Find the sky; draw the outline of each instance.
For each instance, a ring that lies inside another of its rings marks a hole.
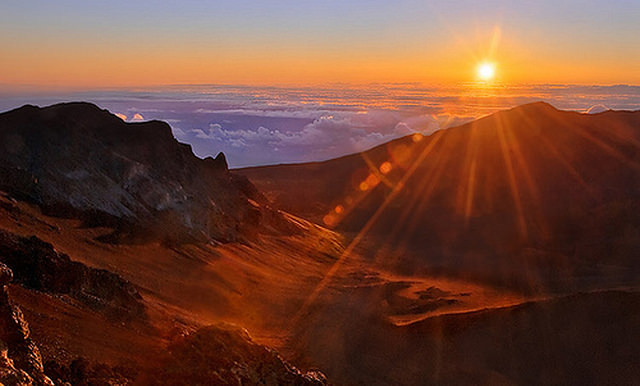
[[[531,1],[303,0],[132,1],[4,0],[0,3],[0,84],[7,89],[28,85],[44,88],[68,88],[123,87],[180,84],[308,85],[329,83],[418,82],[449,84],[474,80],[476,64],[487,59],[497,64],[496,80],[513,83],[640,84],[640,2],[636,0]]]
[[[176,139],[191,145],[196,155],[203,157],[223,151],[232,167],[323,160],[366,149],[404,135],[419,132],[427,135],[518,104],[543,100],[559,108],[587,112],[609,109],[640,110],[640,0],[540,0],[536,1],[398,0],[277,0],[155,1],[1,0],[0,13],[0,112],[29,103],[42,106],[65,101],[90,101],[129,121],[159,119],[168,122]],[[487,63],[495,75],[489,79],[478,78],[478,67]]]

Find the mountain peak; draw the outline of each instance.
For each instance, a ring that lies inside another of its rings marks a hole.
[[[95,119],[99,118],[106,119],[119,119],[118,117],[112,114],[107,109],[102,109],[93,103],[85,102],[75,102],[64,102],[40,108],[42,113],[52,118],[55,117],[61,117],[74,116],[77,118],[84,118]]]
[[[533,102],[524,104],[514,107],[506,111],[520,111],[528,113],[543,112],[543,111],[550,112],[556,112],[560,111],[552,105],[547,102],[540,101]]]
[[[226,160],[226,158],[223,152],[219,152],[217,156],[213,158],[209,156],[204,159],[205,163],[213,170],[220,171],[228,171],[228,164]]]

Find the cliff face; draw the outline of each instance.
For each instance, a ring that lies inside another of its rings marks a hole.
[[[266,200],[245,178],[229,173],[224,155],[203,160],[194,156],[188,145],[178,143],[173,137],[169,126],[163,122],[126,123],[108,112],[88,103],[69,103],[40,108],[28,105],[0,115],[0,187],[15,196],[35,202],[47,213],[59,216],[81,218],[89,225],[104,225],[114,227],[113,241],[152,235],[174,241],[215,239],[222,241],[238,240],[259,232],[292,232],[295,228],[276,211],[268,207]]]

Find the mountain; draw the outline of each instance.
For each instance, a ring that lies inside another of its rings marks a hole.
[[[597,114],[584,114],[558,110],[546,103],[538,102],[496,113],[461,126],[440,131],[426,138],[418,134],[393,141],[364,152],[320,163],[269,166],[236,170],[247,177],[278,207],[341,231],[357,235],[357,243],[368,245],[372,258],[401,271],[442,273],[475,278],[532,292],[636,284],[640,266],[637,254],[640,249],[640,112],[610,111]]]
[[[168,241],[215,240],[226,241],[242,239],[260,232],[292,232],[296,228],[276,211],[270,208],[261,194],[244,178],[229,172],[224,155],[220,153],[215,159],[208,157],[203,160],[195,157],[188,145],[178,143],[173,137],[169,126],[163,122],[127,123],[106,111],[87,103],[64,103],[43,108],[27,105],[0,115],[0,176],[0,188],[39,205],[45,213],[65,217],[83,219],[87,226],[107,225],[114,228],[113,240],[136,240],[152,234]]]
[[[155,121],[129,124],[89,103],[65,103],[42,108],[28,105],[0,115],[0,296],[0,381],[4,384],[132,384],[190,384],[254,382],[288,384],[326,384],[326,380],[320,371],[303,372],[285,360],[276,351],[255,341],[238,324],[260,333],[279,334],[283,314],[291,313],[291,293],[305,277],[290,276],[288,258],[297,259],[300,275],[307,275],[332,259],[325,255],[340,247],[338,237],[331,232],[273,208],[261,193],[245,178],[229,171],[223,154],[202,160],[193,155],[189,146],[176,142],[167,123]],[[212,354],[204,354],[194,347],[208,347]]]
[[[74,103],[40,108],[28,106],[0,115],[0,382],[12,384],[295,384],[633,384],[640,375],[637,365],[640,309],[637,261],[638,114],[629,112],[607,112],[589,116],[556,110],[545,104],[526,105],[428,136],[402,138],[366,152],[322,163],[228,171],[223,156],[201,160],[172,138],[168,126],[160,122],[128,124],[91,104]],[[248,174],[257,187],[240,174]]]

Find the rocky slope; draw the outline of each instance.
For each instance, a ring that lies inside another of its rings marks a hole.
[[[318,240],[302,235],[287,236],[263,235],[260,246],[253,243],[204,243],[167,246],[156,241],[140,244],[104,244],[94,240],[109,229],[81,227],[78,220],[45,216],[33,205],[0,194],[0,259],[16,268],[15,280],[9,289],[13,302],[19,303],[32,328],[29,338],[41,348],[45,374],[57,384],[195,384],[210,384],[212,377],[224,384],[236,384],[240,381],[261,381],[270,384],[323,384],[321,373],[299,371],[270,348],[254,342],[242,328],[223,326],[201,327],[221,319],[234,321],[262,333],[265,324],[282,328],[284,318],[292,314],[312,285],[306,278],[318,276],[331,259],[321,234]],[[15,366],[7,366],[7,376],[20,375]],[[197,351],[196,347],[206,347],[208,352]],[[0,317],[11,314],[0,309]],[[92,268],[88,264],[109,269]],[[319,228],[314,232],[327,232]]]
[[[162,362],[164,363],[144,380],[153,384],[182,385],[205,385],[210,384],[233,385],[326,385],[326,378],[322,373],[315,371],[304,373],[282,359],[275,351],[253,342],[246,330],[231,325],[219,324],[201,328],[185,337],[178,338],[169,348],[169,356]]]
[[[144,304],[135,286],[123,279],[118,275],[108,271],[88,267],[82,263],[71,261],[69,257],[56,251],[51,244],[44,242],[35,236],[28,237],[22,237],[0,229],[0,261],[8,266],[14,272],[14,281],[29,289],[59,295],[68,295],[78,300],[89,307],[104,314],[109,318],[121,322],[144,321],[147,317]]]
[[[107,111],[86,103],[68,103],[41,108],[29,105],[0,115],[0,188],[15,196],[35,202],[47,213],[65,217],[82,218],[88,226],[104,225],[116,229],[109,241],[134,241],[143,237],[163,238],[168,241],[181,241],[214,239],[222,241],[239,240],[261,232],[289,233],[296,230],[279,212],[270,208],[264,198],[247,180],[228,171],[224,154],[202,160],[194,156],[189,146],[177,142],[173,137],[169,126],[163,122],[126,123]]]

